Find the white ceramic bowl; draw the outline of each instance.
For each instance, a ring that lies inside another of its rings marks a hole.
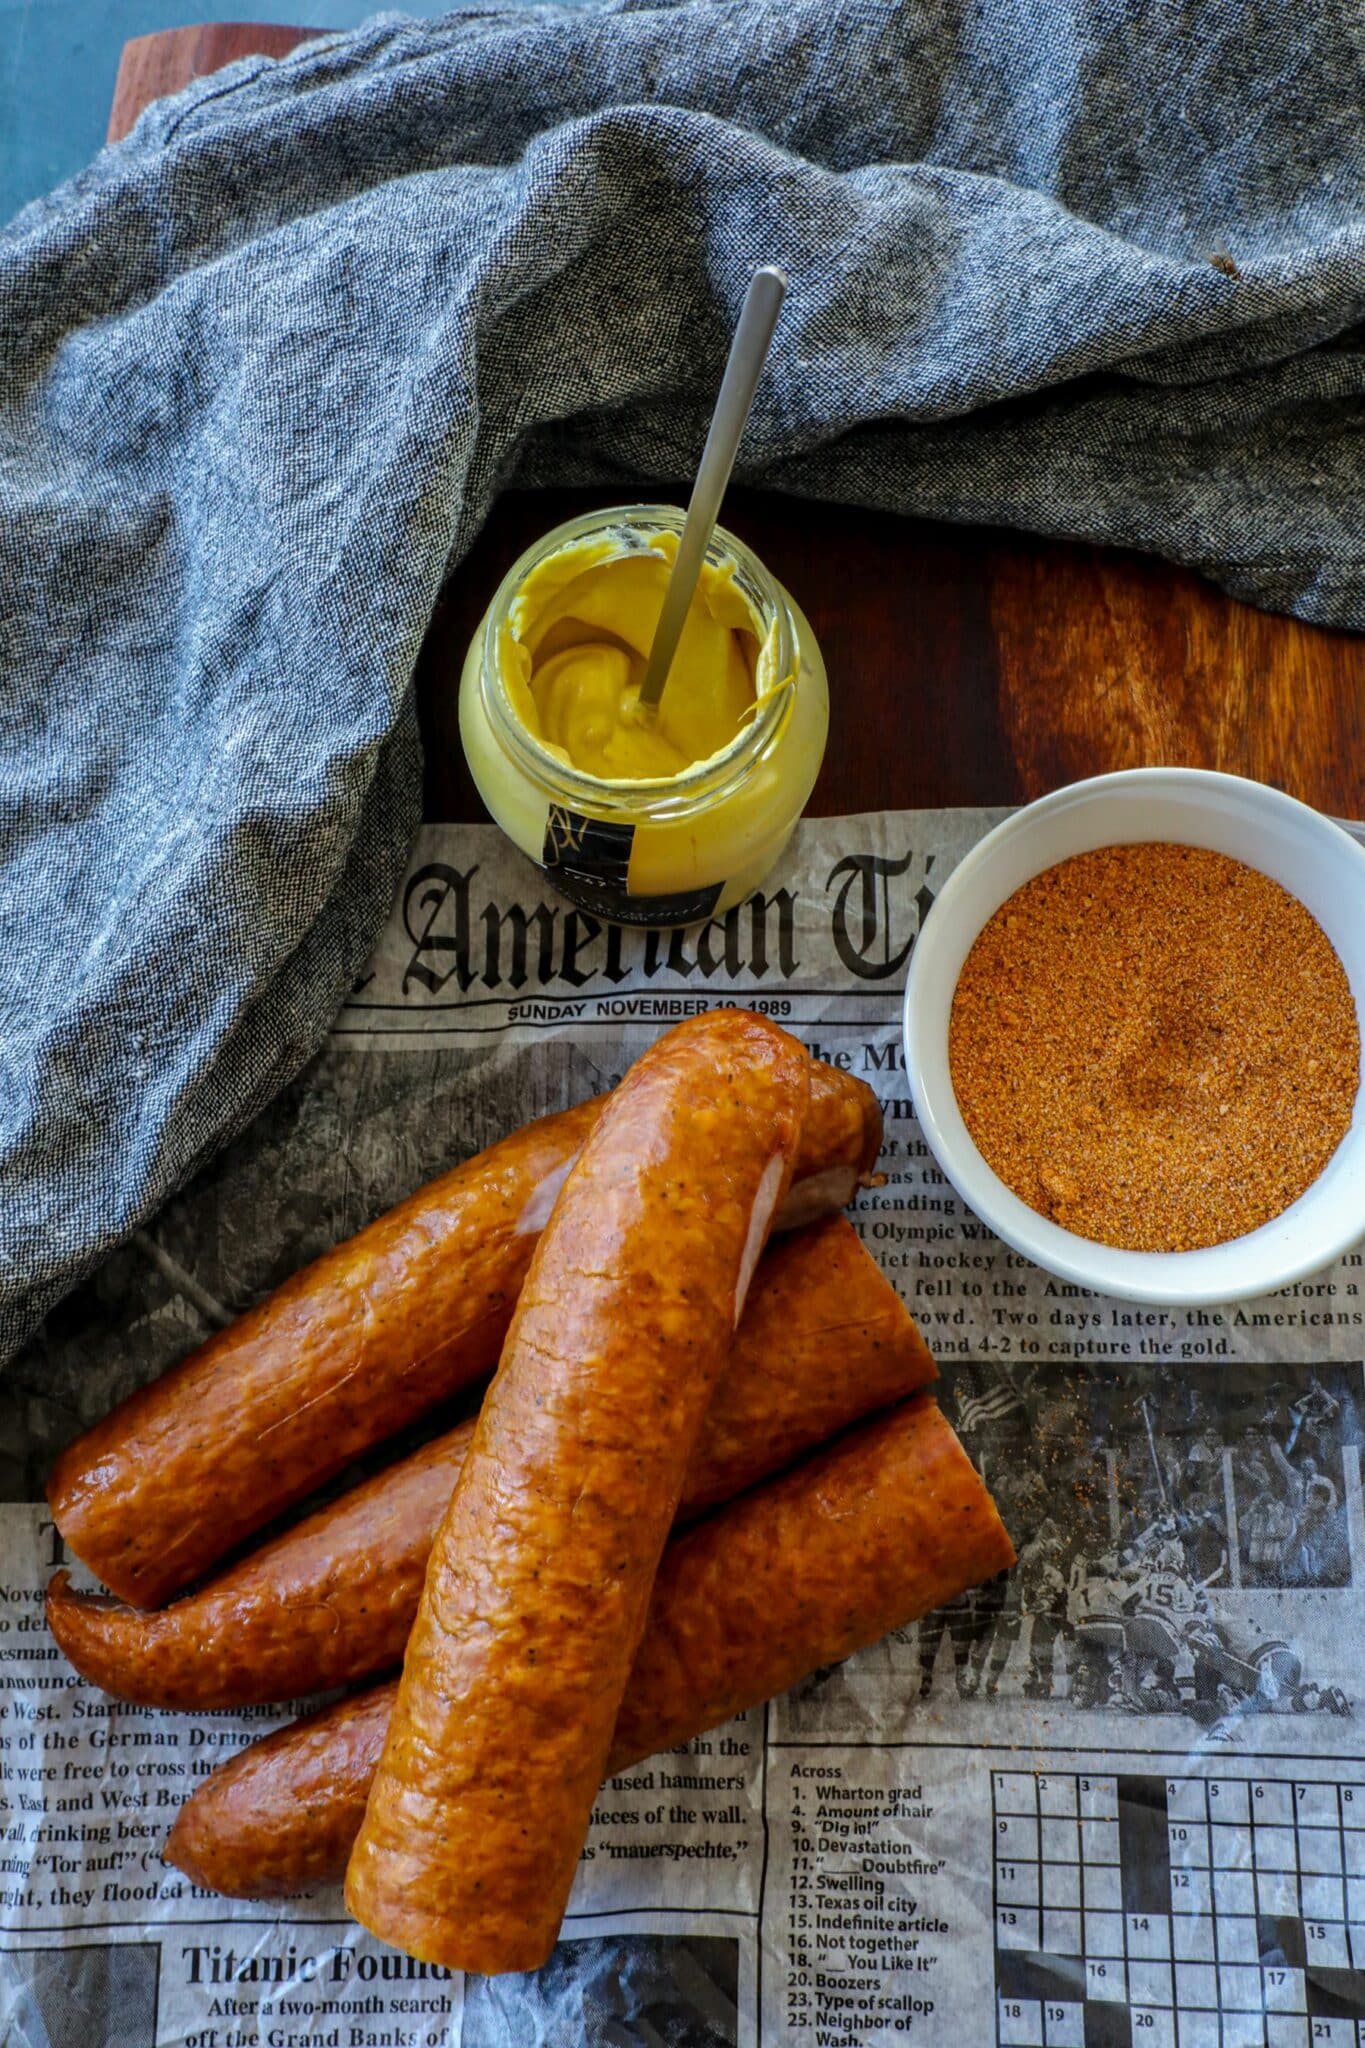
[[[965,856],[938,896],[914,947],[905,1000],[904,1035],[909,1084],[927,1143],[957,1193],[1002,1240],[1057,1276],[1109,1296],[1175,1306],[1232,1302],[1271,1292],[1324,1267],[1365,1236],[1365,1089],[1358,1095],[1350,1130],[1320,1176],[1291,1207],[1258,1229],[1223,1244],[1178,1254],[1119,1250],[1079,1237],[1030,1208],[1001,1181],[977,1150],[960,1113],[949,1075],[949,1021],[952,998],[962,965],[981,928],[1005,900],[1032,877],[1070,856],[1120,842],[1169,841],[1211,849],[1259,869],[1297,897],[1317,919],[1343,961],[1360,1021],[1365,1019],[1365,850],[1334,822],[1282,793],[1250,780],[1201,770],[1153,768],[1120,772],[1071,785],[1024,808],[992,831]]]

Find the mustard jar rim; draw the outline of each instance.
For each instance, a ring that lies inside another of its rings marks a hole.
[[[799,633],[791,605],[775,576],[743,542],[718,524],[708,542],[706,559],[718,568],[733,563],[739,586],[769,634],[776,627],[776,665],[781,679],[752,718],[720,752],[667,778],[602,779],[571,766],[529,731],[515,711],[504,686],[498,654],[498,636],[521,586],[542,562],[580,540],[619,534],[622,557],[648,546],[648,535],[664,531],[681,535],[685,515],[679,507],[655,504],[626,504],[583,513],[557,525],[521,553],[498,584],[488,607],[480,637],[479,690],[490,728],[506,754],[556,801],[588,815],[663,819],[728,798],[776,745],[790,719],[799,671]]]

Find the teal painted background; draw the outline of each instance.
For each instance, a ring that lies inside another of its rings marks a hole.
[[[448,12],[450,0],[408,0],[400,9],[384,9],[372,0],[238,0],[236,5],[215,5],[209,0],[77,0],[0,0],[0,222],[6,221],[29,200],[55,187],[89,161],[102,147],[121,47],[129,38],[206,19],[297,22],[319,28],[350,28],[384,10],[428,17]]]

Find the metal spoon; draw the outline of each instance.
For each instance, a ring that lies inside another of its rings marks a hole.
[[[653,714],[665,687],[765,360],[786,290],[786,277],[777,267],[767,266],[756,271],[750,283],[738,321],[651,648],[638,700],[639,710]]]

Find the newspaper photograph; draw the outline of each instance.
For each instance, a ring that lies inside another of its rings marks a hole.
[[[0,1380],[0,2043],[9,2048],[516,2048],[526,2044],[670,2044],[670,2048],[850,2048],[908,2040],[926,2048],[1358,2048],[1365,2039],[1365,1540],[1361,1493],[1365,1254],[1270,1297],[1184,1313],[1105,1299],[1040,1272],[967,1213],[934,1163],[912,1113],[900,1036],[905,975],[920,924],[957,861],[1005,812],[947,810],[804,821],[765,891],[701,928],[659,933],[612,928],[557,900],[494,827],[425,827],[380,946],[315,1060],[247,1131],[58,1309]],[[58,1566],[94,1589],[55,1531],[42,1489],[62,1446],[293,1273],[435,1176],[532,1118],[609,1088],[663,1028],[711,1006],[757,1008],[877,1091],[885,1114],[884,1183],[860,1194],[850,1220],[916,1319],[939,1368],[938,1400],[1001,1508],[1018,1566],[760,1708],[618,1775],[602,1788],[559,1948],[533,1975],[468,1979],[388,1949],[347,1918],[338,1884],[277,1902],[222,1900],[163,1862],[160,1849],[183,1801],[217,1764],[317,1702],[188,1715],[123,1704],[78,1678],[45,1629],[43,1592]]]

